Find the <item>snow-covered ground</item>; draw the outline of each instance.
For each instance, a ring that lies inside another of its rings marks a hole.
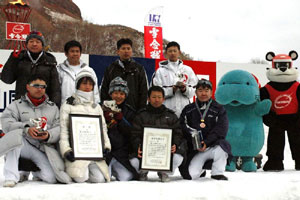
[[[286,145],[285,152],[285,171],[281,172],[263,172],[261,168],[255,173],[247,173],[239,171],[235,172],[226,172],[225,174],[229,179],[229,181],[218,181],[210,179],[210,174],[209,170],[206,177],[193,181],[183,180],[177,171],[170,181],[172,182],[164,183],[159,182],[156,173],[152,172],[149,175],[150,180],[146,182],[130,181],[132,182],[121,182],[113,181],[109,183],[99,184],[93,184],[89,183],[64,185],[60,184],[48,184],[41,182],[28,181],[23,183],[19,183],[15,188],[3,188],[2,186],[4,179],[2,172],[0,174],[0,200],[60,200],[58,199],[70,200],[85,199],[83,200],[114,199],[122,199],[139,200],[143,199],[150,200],[163,199],[182,200],[189,199],[202,200],[211,199],[216,200],[220,199],[231,200],[258,200],[262,199],[275,200],[300,200],[300,172],[294,170],[294,163],[291,158],[289,145]],[[261,152],[264,156],[263,163],[267,160],[265,154],[266,149],[265,145]],[[3,156],[0,160],[0,169],[3,169]]]

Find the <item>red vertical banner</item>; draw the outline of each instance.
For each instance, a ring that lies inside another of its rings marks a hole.
[[[145,58],[148,58],[159,59],[163,58],[163,42],[162,31],[162,27],[148,26],[144,26],[144,38],[145,54]]]
[[[162,32],[161,19],[163,7],[158,7],[153,9],[146,15],[144,25],[145,23],[144,30],[144,42],[145,54],[145,58],[162,59],[163,57],[163,39]]]

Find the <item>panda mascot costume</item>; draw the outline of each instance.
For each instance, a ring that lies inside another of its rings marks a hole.
[[[300,110],[299,112],[300,104],[300,89],[298,80],[298,72],[297,68],[292,67],[292,61],[297,59],[298,55],[296,51],[291,51],[289,55],[281,54],[276,55],[272,52],[266,53],[266,60],[272,61],[272,68],[267,68],[267,72],[266,74],[269,81],[265,86],[260,89],[261,100],[266,99],[270,99],[272,102],[271,112],[263,117],[264,124],[269,127],[269,130],[267,142],[267,153],[268,159],[263,168],[264,171],[280,171],[284,170],[283,159],[284,161],[285,132],[287,132],[289,142],[293,160],[295,160],[295,169],[300,171]]]

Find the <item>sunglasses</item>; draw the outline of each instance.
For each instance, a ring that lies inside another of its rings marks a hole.
[[[29,84],[30,86],[38,89],[38,88],[42,89],[46,89],[47,87],[47,85],[33,84]]]
[[[195,87],[198,88],[201,86],[208,86],[208,87],[212,88],[212,83],[208,80],[204,79],[200,79]]]

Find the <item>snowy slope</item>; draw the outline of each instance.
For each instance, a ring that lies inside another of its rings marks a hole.
[[[218,181],[210,179],[210,172],[208,172],[206,177],[193,181],[183,180],[177,171],[169,184],[159,182],[156,173],[152,172],[149,175],[150,181],[146,182],[139,182],[135,181],[127,182],[121,182],[113,181],[109,183],[99,184],[92,184],[88,183],[64,185],[58,184],[53,185],[40,182],[27,181],[23,183],[19,183],[15,188],[3,188],[2,186],[4,179],[2,172],[0,174],[0,200],[30,200],[60,200],[58,199],[70,200],[85,199],[83,200],[110,199],[122,199],[139,200],[144,199],[148,200],[161,199],[183,200],[188,199],[202,200],[211,199],[216,200],[220,199],[231,200],[258,200],[263,199],[278,200],[300,200],[300,172],[294,170],[294,163],[291,158],[290,153],[289,146],[286,144],[285,155],[285,171],[281,172],[264,172],[260,169],[257,173],[233,172],[226,172],[225,175],[229,177],[229,181]],[[261,152],[264,156],[263,164],[266,159],[265,146]],[[0,159],[0,168],[3,169],[3,158]]]

